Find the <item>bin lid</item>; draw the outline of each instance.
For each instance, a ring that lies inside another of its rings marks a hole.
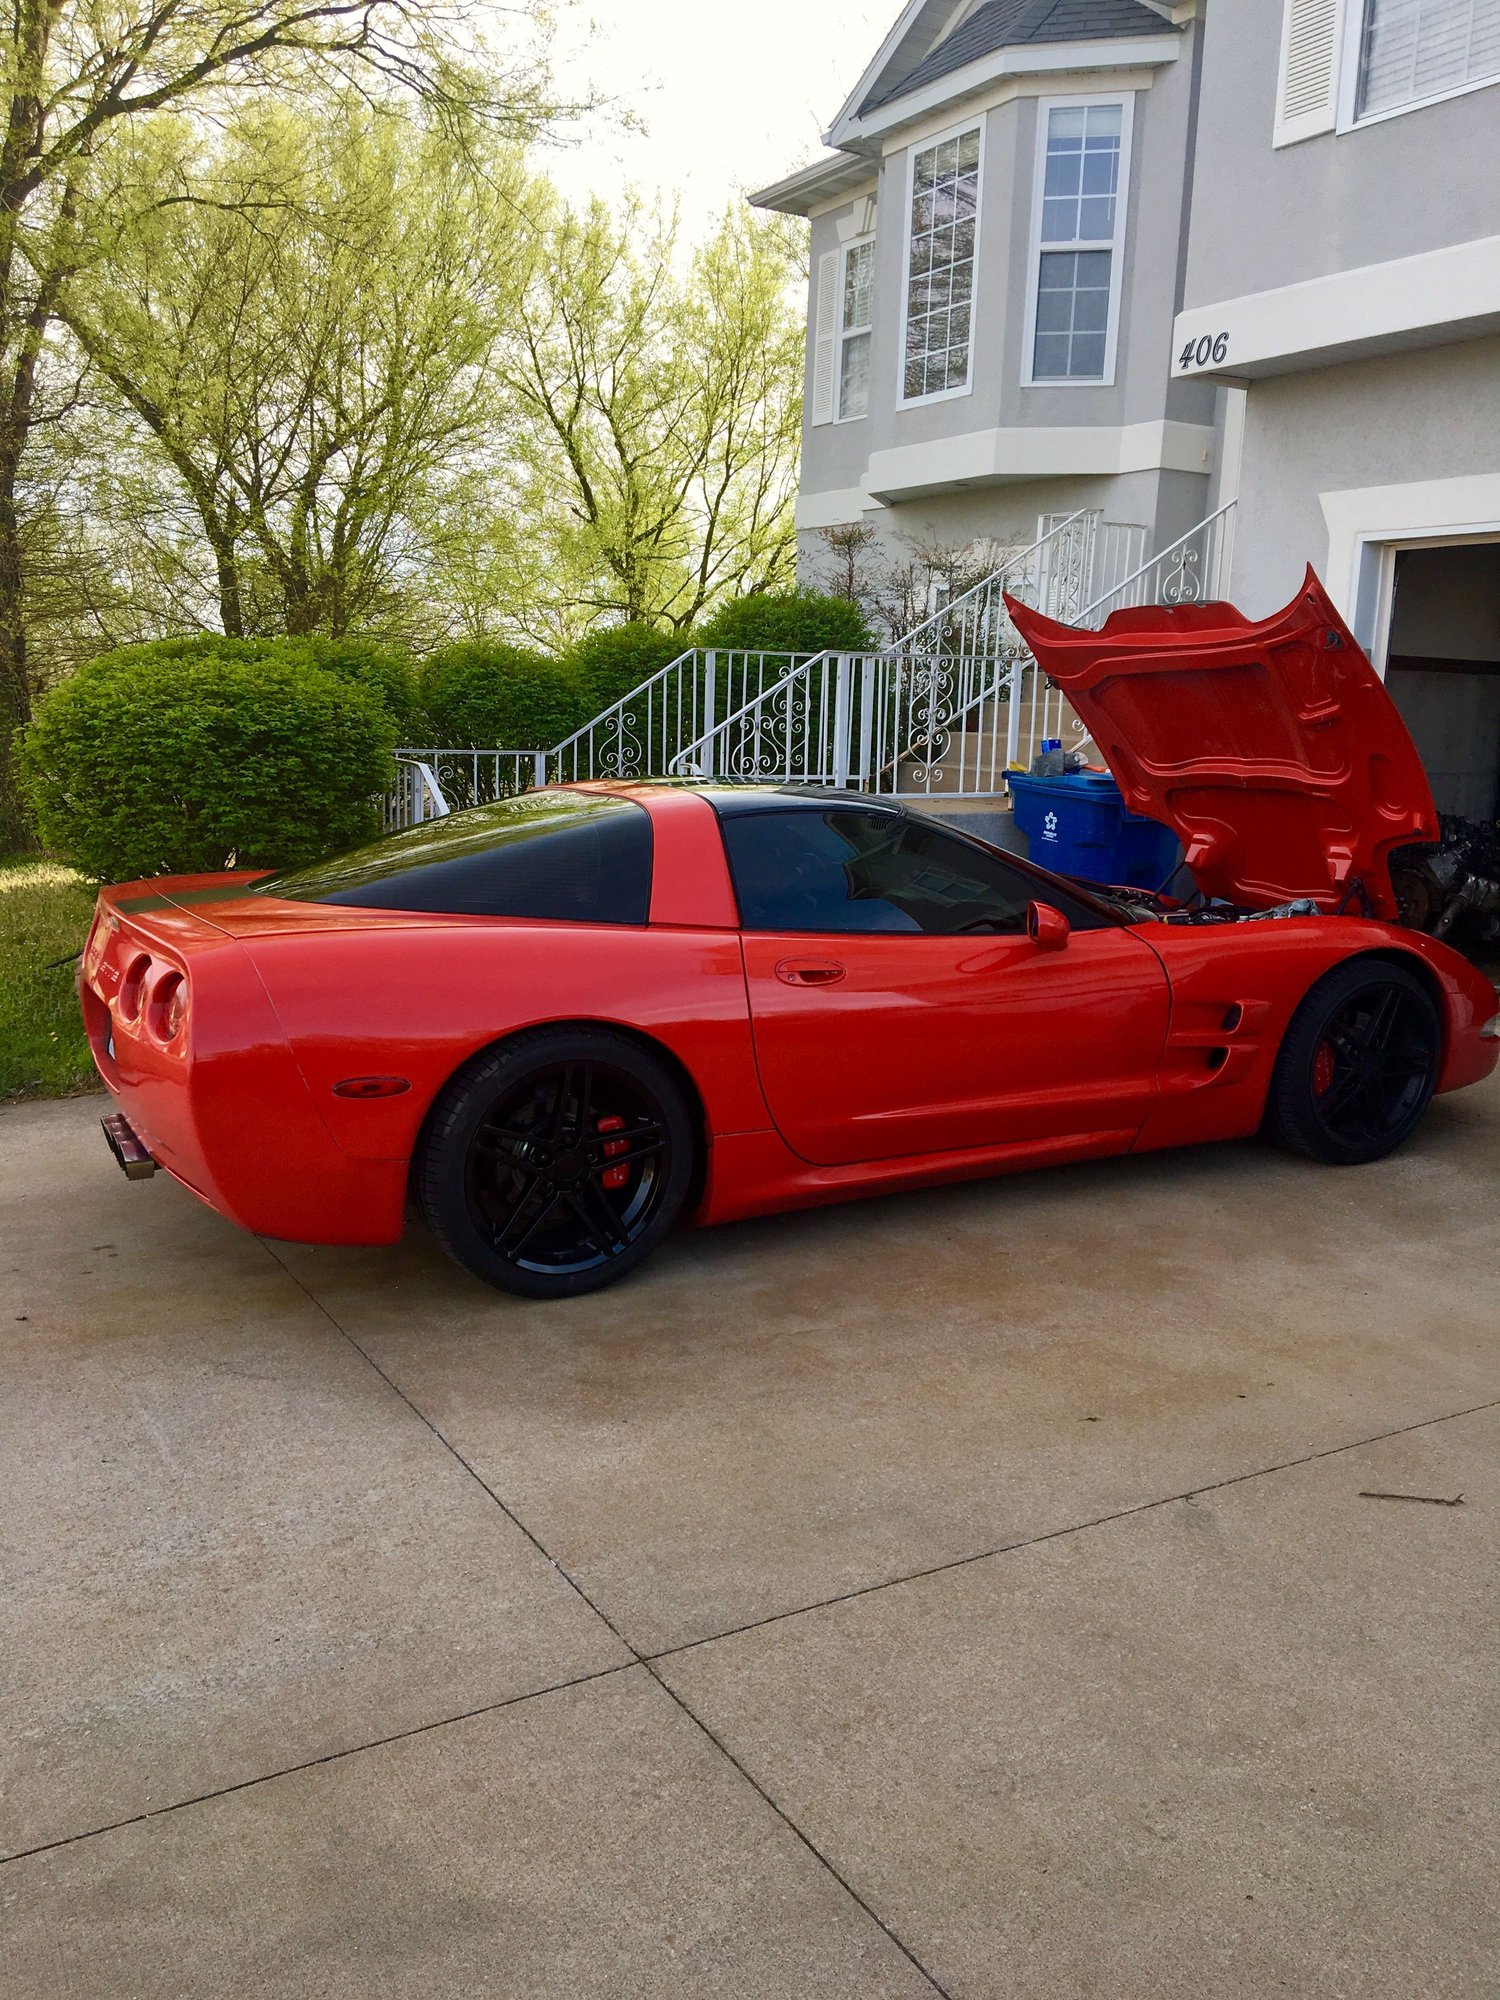
[[[1387,863],[1394,847],[1438,838],[1437,814],[1421,759],[1384,686],[1309,566],[1302,588],[1285,610],[1256,623],[1225,602],[1117,610],[1097,632],[1069,627],[1007,597],[1015,626],[1088,729],[1131,811],[1171,824],[1183,842],[1187,864],[1204,894],[1262,908],[1304,896],[1333,909],[1358,880],[1378,916],[1399,914]]]

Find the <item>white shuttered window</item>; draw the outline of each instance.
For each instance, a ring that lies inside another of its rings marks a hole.
[[[1500,78],[1500,0],[1285,0],[1274,143],[1285,145],[1427,104]]]
[[[1440,96],[1500,74],[1500,0],[1364,0],[1355,116],[1363,117]]]

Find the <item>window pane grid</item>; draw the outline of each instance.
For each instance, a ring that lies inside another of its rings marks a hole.
[[[1118,103],[1054,107],[1049,111],[1043,160],[1032,379],[1038,380],[1101,380],[1105,373],[1114,243],[1118,225],[1119,173],[1123,134],[1123,107]]]
[[[1366,0],[1362,25],[1356,115],[1360,116],[1423,100],[1500,74],[1500,0]]]
[[[974,257],[976,238],[980,136],[978,128],[921,151],[914,157],[909,241],[907,310],[903,354],[903,397],[907,400],[966,386],[968,378]]]

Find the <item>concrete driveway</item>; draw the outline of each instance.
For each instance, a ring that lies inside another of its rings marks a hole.
[[[164,1178],[127,1185],[107,1157],[91,1100],[0,1113],[5,1626],[0,1656],[0,1989],[19,2000],[90,1996],[559,1996],[962,1996],[965,2000],[1494,1995],[1498,1985],[1494,1584],[1500,1545],[1500,1088],[1437,1105],[1417,1143],[1381,1167],[1335,1173],[1244,1145],[1081,1168],[688,1235],[618,1291],[555,1308],[488,1294],[415,1233],[395,1252],[320,1251],[245,1238]],[[1370,1490],[1454,1498],[1455,1507],[1361,1497]]]

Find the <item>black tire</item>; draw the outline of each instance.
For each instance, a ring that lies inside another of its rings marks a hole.
[[[625,1035],[584,1027],[527,1030],[465,1066],[440,1093],[425,1124],[412,1179],[417,1202],[432,1232],[455,1261],[497,1288],[533,1298],[571,1298],[609,1285],[643,1262],[680,1216],[694,1174],[696,1135],[685,1094],[665,1063]]]
[[[1332,1164],[1353,1165],[1378,1160],[1397,1150],[1416,1130],[1430,1103],[1441,1063],[1443,1036],[1439,1011],[1422,979],[1396,963],[1356,959],[1334,970],[1309,991],[1291,1020],[1274,1067],[1263,1129],[1269,1139],[1303,1155]]]

